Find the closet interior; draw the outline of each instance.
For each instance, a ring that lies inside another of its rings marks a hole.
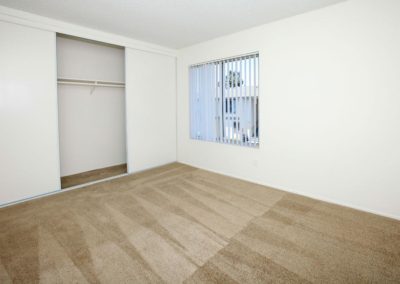
[[[65,35],[57,34],[57,67],[60,159],[61,185],[62,189],[127,173],[125,101],[125,51],[123,47],[88,40]]]

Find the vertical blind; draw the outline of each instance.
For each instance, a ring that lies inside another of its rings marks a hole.
[[[190,92],[190,135],[192,139],[209,141],[255,147],[258,147],[259,143],[258,107],[259,101],[259,55],[257,53],[248,55],[205,63],[190,66],[189,78]]]

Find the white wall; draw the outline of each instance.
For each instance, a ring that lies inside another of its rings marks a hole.
[[[178,57],[178,161],[282,189],[370,211],[400,219],[400,173],[400,95],[399,71],[400,67],[400,0],[351,0],[340,4],[196,45],[180,50]],[[255,149],[198,141],[189,139],[188,65],[195,63],[247,53],[259,50],[260,56],[260,149]]]
[[[83,86],[59,85],[58,92],[61,176],[65,176],[126,163],[125,106],[125,94],[124,89],[116,88],[96,87],[91,94],[92,86]],[[67,78],[124,82],[125,78],[124,69],[124,50],[123,48],[57,36],[57,61],[58,77]]]
[[[110,45],[62,35],[57,35],[57,65],[58,77],[111,81],[124,82],[125,80],[125,70],[124,63],[125,59],[124,52],[124,48],[117,46]]]
[[[134,172],[176,161],[176,63],[174,58],[167,56],[126,48],[126,96],[128,148],[128,172]]]
[[[0,173],[0,204],[6,203],[60,189],[59,172],[59,160],[57,122],[56,69],[56,48],[55,33],[43,31],[4,22],[0,22]]]
[[[92,170],[126,163],[125,106],[124,89],[96,88],[92,94],[90,94],[90,87],[72,86],[59,86],[58,90],[59,102],[60,155],[61,165],[61,176],[65,176]]]

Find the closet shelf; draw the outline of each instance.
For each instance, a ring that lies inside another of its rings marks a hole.
[[[70,78],[58,78],[57,81],[58,84],[69,85],[74,85],[89,86],[98,87],[96,86],[103,87],[112,87],[123,88],[125,87],[125,83],[121,82],[110,81],[94,80],[74,79]]]

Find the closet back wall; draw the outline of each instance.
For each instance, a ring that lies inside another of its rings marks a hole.
[[[96,87],[91,94],[91,86],[58,85],[58,89],[61,169],[61,176],[64,176],[126,163],[125,106],[125,93],[123,88]],[[124,68],[124,49],[119,47],[111,46],[73,38],[57,36],[57,52],[58,78],[66,78],[125,82]]]

